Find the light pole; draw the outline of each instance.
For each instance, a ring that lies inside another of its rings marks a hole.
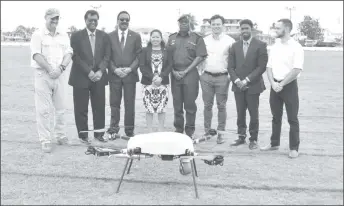
[[[297,9],[293,6],[294,7],[287,7],[284,9],[289,10],[290,16],[290,21],[292,18],[292,10],[293,10]]]
[[[98,11],[99,8],[101,8],[101,4],[97,5],[99,6],[95,6],[91,5],[91,6],[94,10]]]

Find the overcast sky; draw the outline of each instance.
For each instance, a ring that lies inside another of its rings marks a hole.
[[[1,1],[1,27],[2,31],[8,31],[13,30],[19,25],[41,27],[44,25],[44,13],[47,8],[54,7],[60,10],[62,19],[60,21],[61,28],[66,29],[73,25],[80,29],[85,27],[83,16],[85,12],[93,6],[102,6],[99,10],[100,18],[98,28],[106,27],[107,33],[114,29],[118,12],[124,10],[128,11],[131,16],[130,26],[135,27],[147,27],[160,29],[164,31],[175,32],[177,29],[178,8],[183,13],[191,13],[195,15],[199,24],[202,24],[202,19],[209,18],[215,14],[219,14],[227,18],[248,18],[257,23],[260,30],[267,34],[271,23],[281,18],[289,18],[289,11],[284,8],[296,6],[292,14],[292,20],[295,25],[302,20],[304,15],[308,15],[320,19],[321,26],[328,29],[333,32],[343,32],[343,1],[294,1],[288,2],[274,1],[256,1],[252,2],[244,1],[202,1],[198,2],[194,1],[115,1],[111,2],[89,1],[82,2],[74,1],[61,1],[57,2],[51,1],[22,1]]]

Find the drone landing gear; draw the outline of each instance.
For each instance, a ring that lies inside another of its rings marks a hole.
[[[121,177],[117,187],[116,193],[119,193],[119,190],[125,174],[127,170],[127,174],[131,173],[130,172],[131,167],[133,162],[133,159],[131,158],[127,158],[126,161]],[[190,161],[191,165],[191,169],[193,181],[195,193],[197,199],[199,198],[198,193],[197,185],[196,181],[196,177],[198,177],[195,161],[195,159],[192,159],[192,161]],[[130,164],[129,162],[130,160]],[[127,169],[128,167],[128,171]]]
[[[133,162],[133,159],[131,159],[129,165],[127,172],[128,175],[130,172],[131,167]]]
[[[133,159],[129,158],[127,158],[124,169],[123,170],[120,181],[119,182],[116,193],[118,193],[122,182],[124,177],[124,175],[128,166],[129,161],[130,159],[132,164]],[[128,172],[129,174],[129,169]],[[131,164],[130,165],[131,167]]]
[[[197,176],[197,172],[195,164],[195,160],[193,158],[193,160],[189,162],[191,162],[191,166],[193,181],[195,192],[197,200],[199,198],[198,193],[197,185],[195,175]]]

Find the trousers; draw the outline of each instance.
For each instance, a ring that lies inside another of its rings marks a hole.
[[[51,79],[46,71],[42,69],[36,69],[35,71],[34,86],[36,117],[38,136],[40,142],[44,142],[51,141],[51,135],[54,131],[55,138],[60,139],[66,137],[66,132],[65,109],[66,109],[65,96],[67,82],[66,75],[68,75],[64,72],[56,79]],[[54,129],[51,128],[51,117],[54,116],[55,124],[54,125]],[[54,115],[50,112],[53,107],[56,115]]]
[[[228,93],[230,81],[227,75],[215,76],[205,73],[203,73],[200,78],[200,80],[202,91],[202,97],[204,104],[204,125],[205,133],[207,133],[211,128],[213,113],[212,109],[214,102],[214,98],[216,95],[216,100],[218,111],[218,124],[217,131],[225,131],[227,115],[226,105],[228,98]]]

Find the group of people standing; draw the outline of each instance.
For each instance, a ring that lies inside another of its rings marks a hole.
[[[146,119],[148,130],[152,132],[153,114],[158,113],[159,131],[164,131],[165,114],[171,88],[173,104],[175,132],[184,133],[192,138],[194,133],[197,108],[196,102],[201,84],[204,107],[204,131],[206,136],[211,135],[212,110],[215,97],[218,110],[217,143],[221,144],[225,142],[223,137],[226,126],[227,113],[226,106],[231,81],[236,104],[238,137],[231,145],[236,146],[245,144],[247,135],[246,114],[247,109],[250,115],[249,132],[249,149],[256,149],[258,145],[259,119],[259,96],[266,89],[262,75],[266,71],[271,86],[270,97],[271,112],[273,116],[271,142],[268,146],[260,148],[262,151],[277,150],[280,144],[281,126],[283,108],[285,104],[290,126],[289,140],[290,148],[289,157],[294,158],[298,156],[299,141],[299,130],[298,113],[299,105],[297,79],[303,67],[303,47],[289,36],[293,23],[287,19],[280,19],[276,25],[277,40],[268,53],[266,43],[252,37],[253,22],[247,19],[240,21],[242,40],[236,41],[223,32],[224,18],[217,14],[209,19],[213,34],[203,37],[190,30],[190,16],[184,15],[178,18],[179,31],[169,36],[167,43],[163,41],[162,33],[158,30],[151,31],[148,47],[142,48],[140,35],[129,29],[130,15],[124,10],[117,15],[117,29],[109,34],[97,29],[100,14],[94,10],[87,11],[84,17],[86,28],[72,34],[71,39],[57,28],[60,14],[57,9],[48,9],[45,15],[46,23],[45,28],[34,33],[31,41],[32,65],[35,69],[35,98],[38,132],[43,151],[48,152],[52,149],[49,118],[51,103],[55,108],[55,136],[59,144],[66,144],[68,140],[65,130],[64,112],[66,107],[64,102],[66,77],[65,70],[72,58],[73,62],[68,82],[73,88],[74,115],[80,141],[89,144],[88,133],[79,133],[88,130],[88,103],[91,98],[94,130],[103,129],[105,125],[105,86],[109,84],[110,92],[111,122],[107,131],[111,138],[119,132],[120,110],[123,95],[124,101],[124,129],[126,136],[134,137],[136,85],[139,81],[138,68],[142,74],[141,80],[143,97],[142,102],[146,110]],[[102,142],[106,141],[103,132],[94,132],[94,138]]]

